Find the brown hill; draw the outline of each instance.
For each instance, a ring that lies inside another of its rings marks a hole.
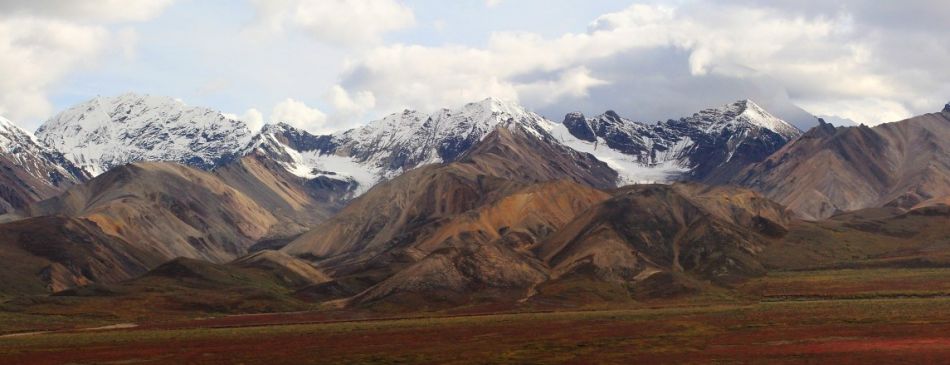
[[[898,267],[950,267],[950,213],[950,205],[934,204],[906,211],[897,207],[872,208],[840,214],[821,221],[800,221],[792,223],[788,235],[765,248],[759,256],[766,267],[772,270],[793,270],[835,268]]]
[[[312,310],[313,305],[294,298],[293,294],[299,283],[292,281],[271,268],[230,264],[218,264],[194,259],[178,258],[161,264],[141,276],[119,283],[104,284],[100,283],[59,292],[51,296],[12,300],[4,303],[4,307],[27,312],[74,314],[118,319],[126,321],[159,321],[167,319],[181,319],[226,314]]]
[[[528,186],[496,201],[456,216],[429,233],[421,236],[407,248],[422,258],[354,298],[353,303],[367,303],[384,299],[405,306],[425,307],[463,304],[475,302],[513,302],[529,295],[532,287],[548,279],[548,271],[544,264],[530,253],[530,248],[560,228],[578,214],[609,197],[607,193],[572,182],[562,180]]]
[[[208,172],[172,163],[136,163],[113,169],[82,185],[73,187],[62,195],[33,206],[33,215],[63,214],[92,221],[105,233],[119,238],[131,246],[167,259],[178,257],[199,258],[214,262],[229,261],[247,252],[247,248],[266,235],[272,226],[278,222],[276,217],[249,197]]]
[[[549,303],[554,296],[562,302],[578,304],[591,300],[576,291],[592,292],[602,300],[624,300],[683,294],[705,289],[711,285],[727,286],[766,272],[758,256],[763,249],[786,234],[793,221],[785,208],[749,190],[729,187],[707,187],[699,184],[641,185],[622,188],[613,195],[571,182],[559,181],[530,185],[484,205],[435,224],[399,247],[403,261],[379,260],[381,255],[363,257],[360,265],[352,266],[332,281],[305,290],[310,299],[327,300],[353,296],[347,301],[350,305],[392,308],[431,309],[464,305],[513,305],[526,299],[534,303]]]
[[[762,192],[770,198],[787,206],[805,218],[812,219],[826,218],[838,212],[885,206],[910,208],[924,201],[950,194],[950,110],[940,113],[927,114],[901,121],[879,125],[872,128],[865,126],[835,128],[829,124],[822,123],[760,163],[752,166],[736,177],[733,182]]]
[[[454,216],[496,200],[531,183],[561,179],[569,179],[585,184],[600,187],[610,187],[616,179],[616,174],[601,162],[588,155],[584,155],[537,137],[518,125],[511,127],[499,127],[455,162],[443,165],[429,165],[412,170],[390,181],[378,185],[354,201],[335,216],[288,245],[284,250],[289,254],[320,259],[333,258],[334,266],[347,261],[347,256],[356,254],[364,257],[413,242],[417,236]]]
[[[351,203],[338,214],[285,247],[283,252],[312,260],[338,280],[312,289],[308,295],[322,297],[331,292],[334,296],[355,294],[407,267],[412,266],[432,252],[460,241],[485,242],[498,239],[506,233],[513,237],[526,232],[534,234],[557,227],[544,227],[551,221],[567,220],[574,213],[569,211],[583,205],[582,200],[592,198],[576,198],[568,190],[565,198],[558,198],[563,206],[539,216],[502,213],[500,207],[493,212],[479,212],[474,210],[494,204],[508,204],[512,209],[519,204],[540,204],[553,195],[551,189],[544,190],[547,197],[536,200],[522,196],[526,201],[500,201],[505,197],[537,182],[560,180],[572,181],[576,184],[610,187],[616,179],[616,174],[605,165],[592,157],[560,146],[549,136],[516,124],[499,127],[453,163],[420,167],[376,186]],[[577,188],[587,190],[590,197],[603,195],[589,188]]]
[[[305,179],[290,173],[274,160],[257,152],[255,152],[214,170],[213,174],[220,178],[227,185],[245,194],[276,217],[280,223],[271,227],[268,236],[274,238],[293,238],[328,218],[342,207],[344,197],[350,190],[346,187],[319,179]]]
[[[296,287],[300,287],[322,283],[331,280],[328,276],[306,262],[280,252],[271,250],[264,250],[247,255],[232,262],[229,264],[237,267],[258,269],[269,273],[277,278],[287,286]]]
[[[40,255],[31,259],[39,265],[65,272],[57,277],[36,274],[40,269],[20,273],[21,277],[34,276],[49,289],[60,290],[70,286],[98,282],[110,283],[134,277],[162,262],[178,257],[196,258],[221,263],[246,254],[256,243],[288,241],[329,216],[340,203],[331,196],[321,195],[325,190],[288,173],[268,159],[251,154],[211,173],[174,163],[146,162],[117,167],[85,183],[72,187],[60,196],[30,205],[25,212],[37,218],[11,226],[0,225],[0,232],[6,229],[25,233],[6,237],[5,243],[14,246],[45,246],[53,250],[75,240],[87,243],[90,256],[100,265],[94,269],[87,268],[79,254],[75,257]],[[30,237],[44,237],[56,227],[44,227],[42,222],[54,222],[59,220],[71,222],[69,227],[81,227],[42,241],[31,240]],[[109,247],[136,260],[96,255],[100,246]]]
[[[58,291],[78,285],[84,285],[96,282],[116,282],[140,275],[165,260],[153,252],[129,245],[125,242],[104,232],[93,221],[57,216],[49,216],[26,219],[0,225],[0,296],[9,295],[39,294]]]
[[[576,275],[589,276],[634,287],[640,282],[660,273],[674,274],[685,273],[699,280],[727,284],[765,272],[755,255],[773,238],[782,236],[790,218],[783,207],[747,190],[732,188],[710,188],[692,184],[638,185],[622,188],[614,196],[579,215],[532,250],[551,268],[554,279]]]

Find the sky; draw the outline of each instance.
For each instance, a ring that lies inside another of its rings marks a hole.
[[[493,97],[514,101],[555,121],[574,110],[593,115],[612,109],[629,118],[647,122],[689,115],[701,109],[750,98],[780,117],[806,128],[812,122],[811,114],[851,120],[872,125],[939,110],[950,98],[950,4],[941,0],[900,1],[734,0],[706,1],[438,0],[0,0],[0,114],[31,130],[61,110],[94,97],[133,92],[167,96],[230,113],[257,128],[264,123],[283,121],[319,134],[346,129],[406,108],[428,111]]]

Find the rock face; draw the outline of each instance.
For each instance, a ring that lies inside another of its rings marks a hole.
[[[733,179],[734,183],[752,188],[789,207],[805,218],[818,219],[828,217],[836,213],[874,207],[890,206],[910,208],[924,201],[950,195],[950,111],[923,115],[898,122],[888,123],[873,127],[861,126],[836,128],[828,124],[821,124],[765,160],[751,167]]]
[[[90,174],[74,165],[61,154],[45,146],[32,135],[5,118],[0,117],[0,214],[22,209],[31,203],[54,196],[69,187],[87,180]]]
[[[189,106],[173,98],[128,93],[114,97],[99,97],[65,110],[44,123],[37,131],[37,137],[47,145],[63,153],[71,161],[96,176],[114,167],[137,161],[165,161],[176,162],[204,169],[210,169],[233,159],[250,140],[253,134],[243,122],[232,119],[219,112],[206,108]]]
[[[724,182],[750,164],[761,161],[801,134],[795,127],[773,116],[748,99],[722,107],[704,110],[689,117],[661,122],[651,125],[635,122],[621,117],[611,110],[595,118],[586,118],[580,113],[569,113],[553,133],[561,142],[577,150],[590,153],[609,163],[621,176],[621,183],[650,182],[666,182],[678,180],[689,180],[717,183]]]

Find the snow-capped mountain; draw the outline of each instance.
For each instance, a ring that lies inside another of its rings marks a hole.
[[[69,161],[60,153],[45,146],[30,133],[17,126],[8,119],[0,117],[0,184],[0,213],[24,207],[29,203],[51,197],[70,186],[89,179],[89,174]]]
[[[355,197],[378,183],[421,165],[453,161],[500,124],[516,124],[540,137],[547,136],[578,151],[588,153],[610,165],[620,175],[619,184],[681,180],[722,181],[751,163],[758,162],[801,133],[798,129],[770,114],[749,100],[702,111],[689,117],[650,124],[625,119],[610,111],[594,118],[586,118],[580,113],[567,114],[563,123],[553,122],[514,103],[492,98],[450,109],[442,109],[430,114],[409,110],[390,115],[357,128],[329,135],[317,136],[284,124],[270,124],[253,136],[244,123],[207,108],[191,107],[173,98],[132,94],[114,97],[99,97],[64,111],[48,121],[37,132],[41,141],[64,153],[67,159],[96,175],[116,166],[137,161],[174,161],[209,170],[249,153],[263,153],[291,173],[321,186],[331,186],[334,191],[345,190]]]
[[[96,175],[116,166],[137,161],[174,161],[202,168],[211,168],[231,159],[249,142],[253,135],[244,122],[229,118],[220,112],[206,108],[189,106],[178,100],[167,97],[129,93],[113,97],[98,97],[65,110],[43,124],[37,131],[37,137],[46,144],[64,153],[67,158],[77,165]]]
[[[452,161],[493,130],[497,125],[510,122],[521,124],[533,133],[545,133],[553,123],[536,114],[527,111],[519,105],[493,98],[489,98],[476,103],[470,103],[455,109],[443,109],[431,114],[408,110],[390,115],[366,125],[332,135],[316,136],[284,124],[267,125],[244,152],[261,151],[280,161],[288,171],[307,179],[325,178],[351,182],[356,196],[377,183],[398,175],[405,171],[424,164]]]
[[[722,107],[703,110],[688,117],[649,124],[642,123],[622,118],[612,111],[593,118],[586,118],[580,113],[570,113],[551,133],[563,143],[579,151],[591,153],[618,171],[623,184],[642,182],[665,182],[673,180],[698,180],[710,182],[718,182],[737,172],[749,164],[760,161],[800,134],[798,129],[782,120],[773,116],[750,100],[742,100]]]
[[[553,122],[514,103],[491,98],[452,109],[443,109],[431,114],[408,110],[390,115],[361,127],[331,135],[316,136],[284,124],[267,125],[244,152],[259,151],[278,161],[289,171],[304,178],[341,181],[352,186],[354,195],[359,195],[374,185],[423,164],[453,161],[499,125],[519,125],[540,137],[544,135],[578,151],[590,154],[611,166],[620,176],[619,184],[681,180],[717,181],[752,163],[760,161],[801,133],[798,129],[768,113],[751,101],[745,100],[718,108],[704,110],[689,117],[652,124],[645,124],[622,118],[612,111],[589,119],[578,113],[568,114],[563,123]]]

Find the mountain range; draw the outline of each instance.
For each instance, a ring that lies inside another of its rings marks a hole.
[[[802,267],[808,257],[816,265],[839,265],[848,260],[921,260],[940,263],[945,252],[941,245],[916,241],[915,237],[934,237],[932,222],[946,216],[950,193],[950,164],[946,142],[950,136],[950,109],[878,126],[834,126],[823,122],[804,133],[747,99],[687,116],[653,123],[633,121],[610,110],[593,118],[572,112],[557,123],[511,102],[492,98],[430,113],[406,110],[346,131],[318,136],[282,123],[267,125],[257,132],[222,113],[163,97],[127,94],[115,97],[98,97],[60,113],[42,125],[35,136],[0,118],[0,159],[3,183],[0,199],[0,291],[0,295],[11,296],[61,292],[92,285],[127,285],[184,272],[229,272],[259,279],[260,270],[304,300],[353,307],[435,308],[492,303],[563,303],[674,297],[724,289],[774,269]],[[914,221],[901,235],[902,245],[840,253],[848,239],[889,241],[892,233],[881,228]],[[814,243],[831,232],[850,238],[823,246]]]

